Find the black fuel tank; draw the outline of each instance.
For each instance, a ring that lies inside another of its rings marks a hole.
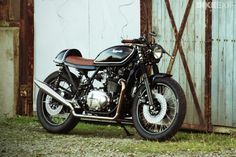
[[[119,46],[114,46],[107,49],[101,52],[95,59],[94,63],[99,66],[119,66],[125,64],[134,54],[134,48],[130,46],[125,45],[121,45]]]

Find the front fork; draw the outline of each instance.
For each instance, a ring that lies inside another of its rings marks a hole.
[[[153,102],[152,94],[151,91],[149,81],[147,74],[147,71],[144,64],[142,64],[141,67],[142,72],[143,76],[144,82],[146,89],[149,102],[149,105],[152,106],[153,106],[154,103]]]
[[[151,91],[149,81],[147,74],[147,70],[144,63],[143,59],[143,55],[140,46],[138,49],[138,53],[140,64],[139,62],[141,70],[141,71],[143,75],[144,82],[147,92],[148,99],[149,101],[149,105],[152,106],[154,105]]]

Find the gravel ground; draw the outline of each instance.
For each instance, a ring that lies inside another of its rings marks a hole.
[[[6,123],[0,123],[0,157],[18,156],[22,157],[33,156],[42,156],[63,157],[67,156],[96,157],[120,157],[124,156],[133,157],[140,157],[144,156],[148,157],[152,157],[159,156],[157,157],[179,156],[200,157],[204,156],[208,157],[225,156],[225,157],[232,156],[236,156],[236,148],[231,148],[226,150],[222,150],[209,152],[200,152],[202,151],[191,152],[190,150],[182,151],[169,152],[151,153],[141,152],[137,149],[138,150],[127,150],[122,152],[118,149],[120,145],[124,147],[126,146],[142,142],[144,141],[136,136],[132,137],[126,137],[122,130],[120,131],[122,135],[113,137],[110,135],[96,135],[86,132],[79,132],[76,130],[67,135],[52,134],[48,133],[37,123],[30,123],[27,126],[23,125],[16,125],[11,124],[4,122]]]
[[[127,157],[125,156],[134,157],[138,157],[142,156],[147,157],[161,157],[178,156],[183,157],[187,156],[192,157],[203,157],[201,156],[210,157],[217,157],[217,156],[221,157],[236,156],[236,150],[234,149],[216,152],[210,152],[206,153],[202,152],[197,152],[181,151],[173,153],[169,152],[165,153],[143,153],[139,152],[135,153],[128,153],[120,152],[113,147],[114,144],[124,145],[135,142],[133,139],[120,139],[110,138],[108,139],[95,137],[91,138],[78,137],[78,135],[62,136],[56,136],[49,139],[46,137],[42,137],[40,139],[33,141],[29,141],[25,142],[24,140],[20,141],[15,140],[11,141],[1,139],[0,144],[1,145],[0,152],[0,156],[4,157],[13,156],[46,156],[59,157],[72,156],[85,157],[83,156],[91,157],[95,156],[103,157],[101,156],[108,157]]]

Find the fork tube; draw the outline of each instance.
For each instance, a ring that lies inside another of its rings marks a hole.
[[[147,91],[147,95],[149,100],[149,103],[152,107],[153,103],[154,105],[153,100],[150,87],[149,82],[146,71],[144,64],[142,64],[141,67],[142,73],[143,71],[143,75],[145,86]]]
[[[143,75],[145,85],[147,92],[148,99],[149,101],[149,105],[151,105],[152,107],[153,103],[154,105],[153,100],[150,87],[149,82],[147,75],[147,70],[144,63],[142,51],[140,47],[137,47],[139,60],[140,61],[139,65],[140,63],[140,67]]]

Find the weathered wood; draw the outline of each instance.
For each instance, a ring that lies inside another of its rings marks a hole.
[[[212,72],[211,68],[212,64],[212,8],[210,7],[206,7],[205,16],[205,26],[206,24],[205,33],[205,87],[204,91],[205,95],[204,101],[205,111],[205,117],[207,128],[207,130],[211,130],[212,125],[211,122],[211,80]],[[212,0],[206,0],[206,3],[212,4]]]
[[[204,119],[197,96],[192,78],[187,62],[182,46],[181,41],[182,37],[189,13],[190,12],[193,1],[191,0],[189,0],[187,5],[183,19],[181,25],[179,33],[177,29],[177,28],[172,11],[170,5],[169,0],[165,0],[169,16],[171,21],[172,27],[175,33],[175,36],[176,40],[174,49],[172,54],[173,58],[171,58],[167,71],[167,73],[171,73],[173,66],[178,50],[179,50],[180,55],[183,63],[184,68],[187,78],[189,85],[193,98],[195,105],[199,118],[200,123],[203,127],[205,124]]]
[[[236,90],[236,64],[235,60],[236,60],[235,50],[236,44],[235,45],[236,35],[236,19],[235,21],[236,15],[236,9],[234,5],[230,5],[235,1],[230,0],[228,1],[219,1],[223,4],[228,4],[228,6],[215,9],[212,9],[212,38],[213,42],[212,49],[212,84],[211,91],[212,97],[212,110],[211,114],[212,120],[212,125],[228,126],[232,127],[236,127],[236,105],[235,100],[236,102],[235,94]]]
[[[32,115],[33,107],[33,103],[32,101],[33,97],[32,93],[33,89],[33,71],[34,47],[34,21],[33,19],[34,15],[33,0],[5,0],[0,2],[0,26],[6,27],[10,27],[15,26],[19,27],[20,32],[19,39],[20,43],[19,44],[19,66],[17,65],[19,69],[18,73],[20,74],[18,84],[19,85],[18,92],[18,98],[16,103],[17,105],[16,110],[16,114],[25,115]]]
[[[17,107],[17,114],[24,115],[32,115],[33,111],[33,81],[34,49],[34,16],[33,12],[34,9],[33,4],[33,0],[24,0],[26,1],[21,1],[21,5],[20,30],[20,65],[19,63],[20,69],[20,75],[21,73],[19,80],[20,85],[19,98],[19,103]]]
[[[150,42],[151,38],[150,36],[149,38],[149,34],[152,30],[152,0],[141,0],[140,3],[140,9],[141,15],[140,13],[141,29],[141,36],[146,36]]]

